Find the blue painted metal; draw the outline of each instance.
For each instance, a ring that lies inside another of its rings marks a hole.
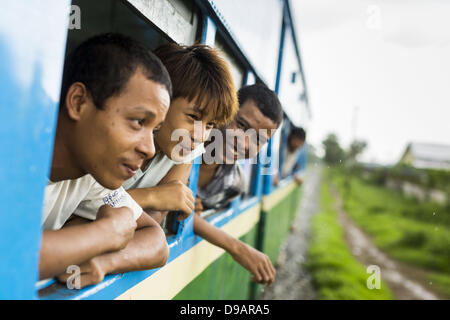
[[[2,190],[2,200],[0,206],[0,299],[32,299],[36,297],[35,285],[38,278],[38,264],[41,230],[41,218],[43,195],[49,171],[58,104],[67,29],[69,1],[47,0],[38,2],[4,1],[0,13],[0,106],[3,120],[0,129],[0,186]]]
[[[250,70],[248,70],[245,77],[245,82],[244,80],[245,85],[252,85],[256,83],[256,78],[254,73]]]
[[[176,235],[177,239],[183,238],[187,233],[193,233],[193,212],[189,217],[175,224]],[[197,157],[194,161],[190,174],[188,187],[192,190],[193,196],[195,201],[197,190],[199,170],[200,160],[201,162],[201,157]]]
[[[214,46],[217,28],[215,24],[212,19],[208,16],[204,16],[204,21],[203,26],[204,24],[204,30],[203,28],[202,33],[201,42],[210,46]]]
[[[278,94],[279,90],[282,67],[283,56],[283,52],[285,39],[285,34],[287,25],[286,24],[286,5],[283,8],[283,20],[281,28],[281,33],[279,49],[279,54],[278,58],[276,79],[275,86],[275,93]],[[263,194],[266,195],[271,193],[272,189],[272,176],[271,172],[273,171],[273,161],[271,161],[273,144],[271,138],[268,143],[268,148],[267,155],[270,160],[265,169],[265,173],[263,181]]]
[[[278,94],[279,92],[280,86],[280,82],[282,70],[283,55],[284,49],[285,37],[287,25],[286,21],[287,17],[286,8],[284,5],[283,12],[283,17],[281,29],[280,43],[279,46],[279,53],[277,66],[277,70],[275,86],[274,92]]]
[[[262,156],[258,155],[258,159],[255,168],[255,173],[253,177],[254,181],[252,181],[251,187],[250,191],[252,195],[257,197],[261,197],[262,193],[263,179],[262,170],[262,166],[261,157]]]
[[[302,62],[300,51],[300,46],[297,40],[296,31],[296,27],[292,14],[290,0],[283,0],[285,4],[285,14],[290,26],[291,26],[291,31],[294,45],[299,66],[300,71],[300,75],[302,80],[304,91],[304,95],[306,103],[307,108],[310,115],[311,115],[311,111],[309,105],[308,91],[305,76],[305,74]]]
[[[263,183],[263,195],[267,195],[271,193],[272,189],[272,174],[273,170],[272,151],[273,147],[272,138],[268,141],[267,147],[267,151],[266,160],[265,162],[261,164],[261,171]]]

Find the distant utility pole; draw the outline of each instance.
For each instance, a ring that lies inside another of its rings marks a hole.
[[[348,201],[351,191],[351,184],[355,163],[353,163],[356,159],[349,159],[349,157],[347,157],[348,162],[347,160],[346,166],[348,169],[348,174],[346,175],[345,184],[345,192],[344,199]],[[356,141],[357,137],[357,125],[359,106],[354,106],[353,109],[352,113],[351,126],[351,140],[349,148],[350,151],[351,145],[352,143]]]
[[[357,124],[358,118],[359,106],[354,106],[352,113],[351,130],[351,138],[352,142],[357,140],[356,139]]]

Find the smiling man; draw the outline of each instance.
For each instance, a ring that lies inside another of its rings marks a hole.
[[[200,169],[194,219],[194,232],[209,242],[226,250],[240,264],[253,274],[252,280],[258,283],[264,283],[271,285],[275,279],[275,270],[267,255],[253,248],[247,244],[229,235],[222,230],[214,226],[200,216],[200,212],[204,209],[220,209],[225,207],[235,198],[247,190],[247,178],[235,160],[255,157],[261,149],[272,136],[281,123],[283,115],[280,103],[275,93],[263,85],[257,84],[241,88],[238,93],[239,111],[231,122],[227,125],[222,127],[220,136],[226,139],[217,151],[220,155],[213,158],[221,160],[208,164],[207,153],[203,157],[204,163],[200,164]],[[237,144],[233,138],[237,136]]]
[[[241,88],[238,93],[239,109],[232,121],[215,132],[217,136],[213,132],[206,146],[206,152],[203,156],[203,160],[200,166],[198,195],[201,199],[197,203],[205,209],[222,209],[235,198],[246,190],[247,180],[241,168],[236,161],[240,159],[254,158],[275,132],[282,120],[282,111],[280,103],[275,93],[262,84],[256,84]],[[216,139],[223,139],[221,143],[217,143]],[[210,156],[213,152],[215,156]]]
[[[117,34],[105,34],[91,38],[84,42],[69,55],[65,67],[49,183],[46,187],[42,223],[44,228],[40,254],[40,279],[57,276],[63,281],[67,278],[66,269],[69,265],[79,265],[81,273],[81,287],[100,282],[105,274],[160,267],[167,261],[168,249],[163,231],[151,217],[143,213],[142,209],[121,186],[124,181],[133,176],[145,160],[153,157],[155,153],[153,131],[159,127],[164,119],[170,104],[171,84],[168,73],[158,58],[133,39]]]

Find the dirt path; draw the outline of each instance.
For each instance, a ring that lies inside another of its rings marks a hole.
[[[340,222],[344,229],[345,237],[350,249],[355,257],[364,265],[378,265],[381,271],[381,277],[387,284],[397,300],[432,300],[439,299],[438,295],[432,292],[430,283],[426,279],[426,275],[424,271],[418,268],[393,260],[375,246],[369,236],[358,227],[353,222],[344,211],[342,199],[339,194],[334,185],[331,190],[333,195],[336,199],[335,206]]]
[[[310,221],[312,216],[319,211],[321,170],[320,166],[311,165],[307,170],[303,187],[303,191],[299,211],[293,224],[291,232],[281,250],[277,262],[276,267],[277,271],[276,280],[272,287],[265,290],[260,299],[274,299],[307,300],[316,299],[316,293],[312,284],[312,278],[305,268],[305,262],[310,236]]]

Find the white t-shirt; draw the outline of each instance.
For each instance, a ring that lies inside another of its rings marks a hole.
[[[99,207],[105,204],[115,207],[121,207],[125,206],[131,208],[136,221],[140,216],[143,210],[127,192],[121,187],[116,190],[111,190],[104,187],[97,182],[89,173],[77,179],[54,182],[49,182],[45,189],[45,193],[42,220],[43,227],[47,230],[56,230],[60,229],[72,214],[91,220],[95,220]]]
[[[144,170],[138,169],[133,177],[125,181],[122,187],[126,189],[126,190],[140,188],[148,188],[156,186],[166,175],[170,170],[173,166],[177,164],[188,163],[202,154],[206,151],[203,143],[198,146],[185,158],[183,162],[176,162],[172,160],[168,157],[162,152],[158,152]]]
[[[299,154],[300,149],[295,150],[297,151],[291,152],[289,151],[287,147],[286,149],[285,158],[282,169],[282,177],[284,177],[288,175],[292,170],[297,162]]]

